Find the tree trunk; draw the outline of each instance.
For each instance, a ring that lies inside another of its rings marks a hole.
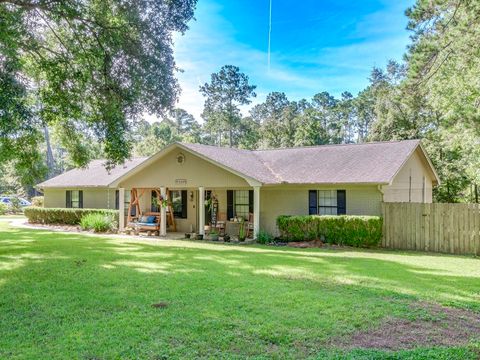
[[[46,144],[46,162],[48,170],[48,175],[47,173],[48,178],[49,178],[53,177],[54,173],[54,166],[55,164],[49,136],[49,131],[48,126],[44,125],[44,133]]]

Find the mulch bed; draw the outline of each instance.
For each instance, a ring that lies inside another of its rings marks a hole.
[[[101,233],[96,233],[92,230],[82,230],[80,226],[78,225],[53,224],[49,224],[31,223],[26,222],[24,224],[30,227],[48,229],[58,231],[72,232],[79,233],[89,233],[98,235],[99,234],[115,234],[116,232],[109,231]]]
[[[468,310],[447,307],[428,303],[415,303],[412,310],[424,310],[431,316],[426,316],[413,320],[389,317],[377,327],[372,329],[359,331],[348,337],[335,340],[330,344],[336,347],[348,349],[357,348],[390,350],[392,351],[422,347],[443,346],[447,347],[464,345],[473,340],[480,340],[480,313]]]
[[[82,228],[78,225],[74,225],[56,224],[49,224],[29,223],[25,223],[26,225],[41,228],[56,230],[74,232],[82,232]]]

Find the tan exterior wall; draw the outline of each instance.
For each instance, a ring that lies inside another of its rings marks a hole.
[[[172,189],[179,188],[179,180],[184,188],[197,188],[201,186],[208,188],[213,188],[218,187],[223,188],[244,187],[249,185],[244,179],[209,162],[199,157],[189,153],[183,152],[179,149],[175,149],[170,152],[147,167],[120,183],[119,187],[129,188],[136,187],[156,187],[165,186]],[[185,158],[184,163],[180,164],[177,161],[177,157],[181,152]]]
[[[395,177],[391,185],[384,186],[383,189],[385,202],[420,202],[432,203],[432,182],[434,179],[430,171],[428,171],[428,164],[420,154],[418,149],[410,158],[401,169]],[[411,178],[411,188],[410,185],[410,176]]]
[[[48,208],[65,208],[66,204],[66,190],[83,190],[83,208],[114,209],[115,207],[115,189],[97,188],[88,188],[48,189],[44,189],[44,206]]]
[[[276,219],[279,215],[308,215],[308,190],[346,190],[346,212],[350,215],[381,215],[381,209],[382,195],[376,186],[350,186],[336,185],[338,186],[302,186],[262,187],[260,194],[260,228],[269,232],[277,234]]]
[[[66,199],[65,190],[63,189],[44,189],[44,207],[49,208],[64,208],[66,204]]]

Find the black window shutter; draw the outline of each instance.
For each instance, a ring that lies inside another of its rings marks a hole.
[[[159,205],[155,205],[155,202],[154,202],[157,196],[157,195],[156,191],[152,190],[151,193],[151,212],[159,212]]]
[[[116,190],[115,193],[115,209],[119,210],[118,209],[120,208],[119,203],[119,190]]]
[[[345,215],[346,213],[346,190],[337,190],[337,214],[340,215]]]
[[[188,207],[187,201],[187,197],[188,195],[187,190],[182,190],[181,192],[182,210],[182,218],[186,219],[187,217],[187,205]]]
[[[318,203],[317,190],[309,190],[309,197],[308,195],[309,201],[309,215],[313,215],[318,214]]]
[[[81,189],[79,192],[79,208],[83,208],[83,192]]]
[[[71,200],[71,192],[72,191],[68,190],[66,192],[66,208],[70,208],[72,207]]]
[[[254,211],[254,192],[253,190],[249,190],[249,213],[253,213]]]
[[[227,218],[228,220],[234,217],[234,194],[233,190],[227,190]]]

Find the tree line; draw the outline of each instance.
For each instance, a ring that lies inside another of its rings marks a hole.
[[[406,11],[411,40],[403,61],[389,61],[384,68],[373,68],[366,88],[354,95],[346,91],[337,97],[321,89],[310,98],[293,101],[284,92],[273,92],[246,113],[239,111],[253,101],[256,87],[235,65],[225,65],[198,89],[205,99],[202,124],[181,108],[171,110],[180,89],[176,80],[171,38],[173,32],[185,32],[195,9],[196,0],[153,1],[149,0],[99,2],[91,0],[55,2],[45,0],[26,1],[0,0],[0,169],[0,185],[4,188],[24,189],[41,180],[75,166],[84,166],[91,158],[105,158],[107,168],[121,163],[130,156],[149,155],[175,140],[253,149],[421,138],[443,182],[434,192],[435,200],[447,202],[477,201],[480,177],[480,47],[479,2],[474,0],[456,1],[442,0],[418,1]],[[156,114],[162,120],[152,124],[140,119],[145,112]]]
[[[234,66],[224,66],[218,73],[212,74],[211,81],[199,89],[206,97],[204,110],[202,114],[203,124],[198,123],[193,116],[178,108],[160,122],[152,124],[142,121],[136,126],[136,142],[133,149],[135,155],[150,155],[174,141],[194,142],[219,146],[232,146],[247,149],[282,148],[286,147],[358,143],[370,141],[385,141],[421,138],[443,183],[434,190],[435,200],[445,202],[478,201],[478,192],[480,156],[479,132],[463,120],[454,123],[446,122],[440,113],[431,108],[426,97],[421,95],[418,87],[410,87],[407,64],[390,61],[384,69],[374,68],[371,73],[369,85],[355,96],[344,91],[338,99],[327,92],[321,92],[307,99],[292,102],[284,92],[273,92],[267,95],[265,101],[253,106],[245,116],[240,111],[240,106],[249,103],[254,96],[255,86],[249,84],[249,78]]]

